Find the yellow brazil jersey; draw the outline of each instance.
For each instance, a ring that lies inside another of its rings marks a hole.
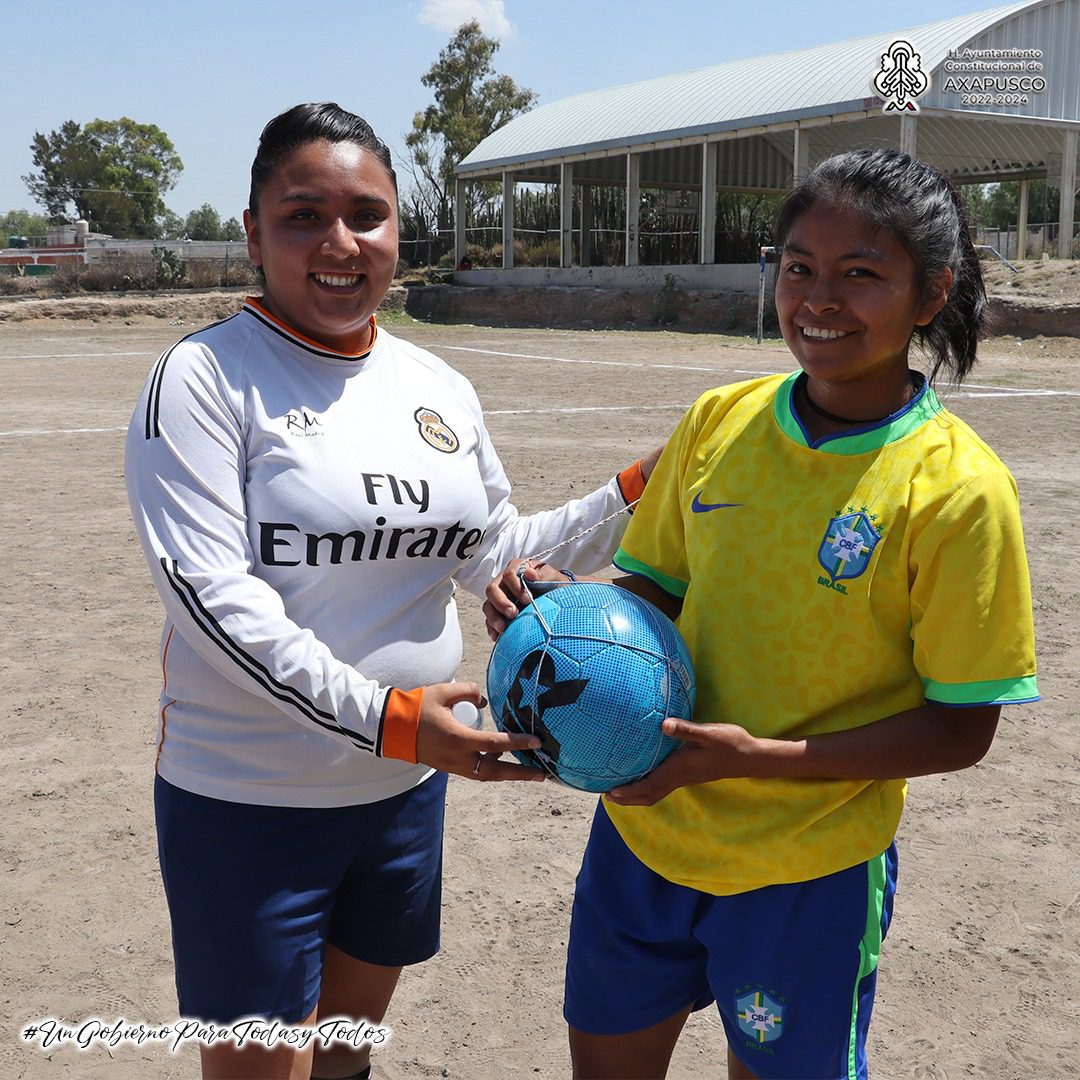
[[[1037,699],[1030,585],[1015,482],[997,456],[966,424],[944,409],[925,380],[912,403],[883,422],[811,443],[792,403],[798,372],[715,389],[703,395],[683,418],[660,460],[614,560],[622,570],[645,575],[684,603],[678,623],[693,655],[698,683],[695,722],[736,722],[757,736],[783,738],[854,728],[932,700],[957,706]],[[604,805],[623,838],[644,863],[673,882],[718,895],[823,876],[873,857],[890,845],[900,819],[906,788],[905,781],[731,779],[679,789],[653,808]]]

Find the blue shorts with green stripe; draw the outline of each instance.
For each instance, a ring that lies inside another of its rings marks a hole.
[[[648,1028],[688,1008],[700,1010],[715,1000],[733,1053],[761,1080],[796,1077],[852,1080],[867,1076],[865,1042],[874,998],[878,956],[891,917],[897,870],[896,844],[878,856],[840,872],[806,882],[770,886],[735,895],[716,896],[670,882],[645,866],[626,846],[601,805],[597,810],[576,888],[568,952],[564,1017],[572,1027],[589,1034],[618,1035]]]

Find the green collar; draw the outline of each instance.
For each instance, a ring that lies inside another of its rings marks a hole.
[[[922,374],[914,373],[921,386],[914,397],[901,409],[883,420],[844,432],[827,435],[813,442],[794,407],[794,395],[798,381],[805,376],[801,370],[793,373],[779,385],[774,400],[774,416],[782,431],[791,439],[800,445],[827,453],[851,456],[877,450],[906,436],[944,408]]]

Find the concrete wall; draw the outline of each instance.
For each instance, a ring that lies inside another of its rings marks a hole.
[[[141,240],[88,237],[85,245],[86,261],[91,263],[114,257],[129,257],[150,259],[155,248],[167,249],[176,252],[186,259],[246,260],[248,256],[246,241]]]
[[[516,267],[511,269],[487,268],[455,272],[455,282],[465,285],[504,287],[544,287],[548,286],[585,287],[600,289],[655,289],[663,287],[712,291],[757,293],[759,273],[758,264],[730,264],[614,267]],[[767,277],[771,278],[771,268],[767,268]]]
[[[700,290],[567,288],[563,287],[513,288],[463,287],[456,285],[432,285],[392,289],[382,308],[402,310],[423,321],[501,326],[579,329],[649,329],[756,336],[757,294]],[[995,335],[1013,334],[1023,337],[1040,335],[1080,337],[1080,305],[1043,303],[1019,298],[990,296],[990,334]],[[765,295],[764,320],[765,331],[775,337],[777,324],[770,286]],[[772,267],[767,270],[767,281],[771,287]]]
[[[726,292],[689,289],[629,289],[549,286],[541,287],[466,287],[458,284],[408,287],[404,309],[414,317],[425,321],[523,327],[553,327],[575,329],[658,329],[751,335],[756,333],[757,295],[746,292]],[[772,329],[776,324],[770,298],[766,299],[765,326]],[[474,276],[475,272],[455,275],[456,280]]]

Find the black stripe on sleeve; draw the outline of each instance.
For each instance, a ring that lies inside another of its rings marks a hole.
[[[160,436],[159,419],[161,386],[165,367],[174,345],[160,357],[154,369],[147,401],[145,424],[145,438],[149,440]]]
[[[147,403],[145,422],[145,436],[146,440],[159,437],[161,433],[159,421],[160,417],[161,391],[165,367],[172,353],[176,347],[195,335],[217,327],[236,318],[235,314],[224,318],[180,339],[161,355],[153,373]]]
[[[162,558],[161,563],[170,584],[199,628],[243,670],[273,697],[296,708],[302,715],[321,728],[344,735],[361,749],[373,751],[373,740],[363,735],[344,728],[331,713],[322,710],[294,689],[274,678],[266,667],[243,650],[227,635],[213,615],[205,608],[193,586],[184,579],[175,560],[169,565],[169,560]]]
[[[378,722],[376,744],[375,742],[374,753],[379,757],[383,757],[383,735],[387,709],[390,699],[390,691],[388,691],[384,699]]]

